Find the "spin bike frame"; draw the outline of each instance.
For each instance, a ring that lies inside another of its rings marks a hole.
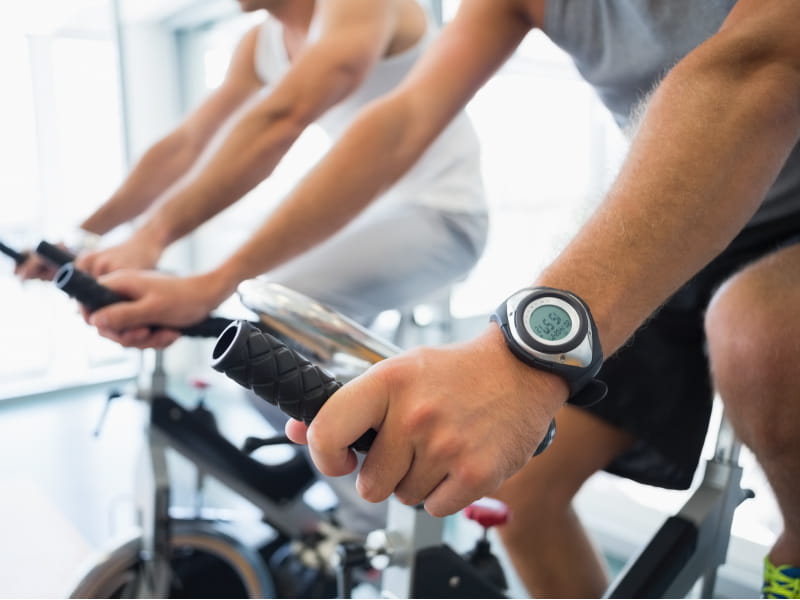
[[[307,465],[289,464],[267,468],[232,445],[203,420],[165,395],[157,358],[150,398],[151,408],[149,442],[154,488],[145,512],[141,556],[146,558],[147,575],[140,580],[136,597],[159,596],[168,588],[171,523],[166,448],[172,447],[246,499],[276,518],[266,520],[281,534],[293,540],[321,529],[320,516],[300,500],[303,490],[314,477]],[[713,457],[707,461],[703,481],[676,516],[669,517],[644,549],[627,565],[606,592],[606,598],[685,597],[702,577],[702,597],[712,597],[718,567],[725,563],[734,509],[754,493],[740,487],[742,469],[738,462],[741,446],[723,415]],[[502,593],[441,542],[444,522],[419,509],[390,500],[387,529],[373,532],[363,546],[357,548],[355,564],[368,564],[382,571],[383,594],[390,597],[502,597]],[[287,345],[323,365],[343,381],[355,376],[371,364],[398,353],[399,349],[380,340],[361,326],[294,291],[259,280],[243,281],[238,290],[242,303],[260,316],[261,328],[271,332]],[[346,579],[353,553],[343,547],[338,560],[341,579]],[[72,258],[45,245],[44,254],[50,252],[53,263]],[[20,263],[26,257],[4,246],[0,249]]]
[[[728,421],[723,414],[718,430],[714,454],[706,463],[703,480],[696,490],[676,515],[669,517],[642,551],[629,562],[606,592],[605,598],[685,598],[698,581],[702,578],[701,598],[712,598],[719,568],[726,560],[734,511],[743,501],[754,496],[752,491],[741,487],[742,468],[739,464],[741,444],[736,438]]]
[[[233,324],[218,340],[213,367],[298,418],[286,406],[300,406],[303,412],[315,413],[328,396],[339,387],[329,372],[340,373],[355,362],[361,363],[354,371],[361,372],[370,364],[397,354],[399,349],[376,338],[372,333],[345,317],[280,286],[259,280],[248,280],[239,285],[238,292],[242,303],[257,314],[268,331],[278,332],[279,340]],[[442,542],[444,520],[431,516],[420,507],[409,507],[392,498],[388,502],[387,528],[369,533],[365,544],[341,544],[335,563],[339,571],[340,597],[349,597],[350,568],[357,566],[367,566],[381,571],[382,595],[386,597],[477,598],[504,597],[503,591],[481,571]],[[543,450],[553,437],[553,425],[538,451]],[[257,337],[254,346],[249,346],[248,335]],[[326,365],[322,370],[306,359]],[[318,383],[327,390],[322,395]],[[269,388],[268,394],[258,392]],[[226,362],[232,356],[232,365]]]
[[[733,514],[739,504],[754,494],[740,486],[742,469],[738,462],[741,446],[723,415],[719,428],[713,457],[707,461],[703,481],[678,514],[668,519],[646,547],[623,571],[606,593],[608,598],[685,597],[699,579],[703,580],[702,597],[712,597],[718,567],[725,563]],[[431,517],[418,507],[407,507],[392,498],[390,502],[387,529],[370,534],[364,547],[341,552],[340,565],[351,559],[365,561],[382,571],[383,594],[388,597],[502,597],[502,592],[469,566],[463,558],[441,543],[443,520]],[[238,290],[243,304],[257,313],[270,328],[284,330],[289,339],[303,340],[306,347],[325,347],[325,351],[317,356],[334,357],[338,352],[365,357],[368,363],[395,354],[396,348],[382,346],[377,354],[358,346],[375,340],[369,333],[340,315],[329,314],[322,320],[295,307],[303,306],[288,296],[278,306],[266,299],[277,298],[269,289],[269,284],[253,280],[242,284]]]

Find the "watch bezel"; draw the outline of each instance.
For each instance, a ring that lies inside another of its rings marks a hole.
[[[588,331],[588,321],[584,308],[578,300],[566,294],[562,294],[548,290],[536,290],[521,298],[514,310],[513,321],[514,328],[522,341],[536,351],[545,354],[555,355],[569,352],[579,346],[587,335]],[[529,327],[529,314],[538,307],[551,304],[566,311],[572,322],[568,337],[563,341],[551,341],[536,335]]]

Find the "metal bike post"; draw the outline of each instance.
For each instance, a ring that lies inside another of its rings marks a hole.
[[[646,597],[685,598],[699,579],[703,578],[702,597],[712,598],[718,567],[725,563],[730,537],[730,532],[734,511],[741,502],[753,495],[752,491],[740,488],[742,469],[738,462],[741,446],[723,413],[719,426],[714,456],[707,461],[702,482],[677,514],[669,518],[637,557],[631,561],[610,587],[605,598],[639,598]]]
[[[152,487],[144,492],[140,499],[141,507],[142,545],[140,550],[143,570],[142,575],[138,582],[137,597],[163,597],[168,593],[171,579],[170,560],[171,556],[170,483],[166,455],[166,444],[155,429],[149,424],[146,434],[148,465]],[[149,389],[145,393],[145,400],[148,404],[151,421],[154,400],[166,393],[166,373],[164,367],[164,350],[156,350],[153,368],[151,372]]]

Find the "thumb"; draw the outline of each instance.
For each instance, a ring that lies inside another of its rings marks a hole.
[[[285,425],[285,432],[289,439],[298,444],[307,444],[307,426],[301,421],[294,419],[289,419]]]
[[[145,300],[130,300],[109,305],[90,314],[89,323],[99,329],[106,329],[116,331],[122,331],[138,327],[154,324],[153,312]]]
[[[135,271],[120,270],[99,278],[99,283],[129,300],[109,305],[92,313],[89,322],[99,328],[117,331],[153,324],[155,311],[152,302],[148,300],[146,287],[144,281],[138,277]]]
[[[152,276],[136,269],[120,269],[97,277],[97,282],[130,300],[135,300],[144,297],[152,287]]]

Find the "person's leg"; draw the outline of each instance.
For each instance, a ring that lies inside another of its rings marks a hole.
[[[605,565],[594,548],[571,505],[573,497],[590,476],[610,463],[612,459],[631,446],[634,440],[632,435],[609,425],[587,412],[567,405],[556,415],[557,433],[550,447],[511,478],[493,495],[507,504],[511,512],[510,521],[498,531],[515,569],[530,595],[537,598],[557,597],[600,598],[608,584]]]
[[[706,325],[713,376],[731,422],[738,436],[752,450],[762,466],[774,492],[784,520],[784,529],[768,555],[773,565],[800,565],[800,436],[797,431],[800,420],[800,370],[797,365],[800,354],[800,244],[783,249],[747,267],[728,282],[717,292],[707,312]]]

